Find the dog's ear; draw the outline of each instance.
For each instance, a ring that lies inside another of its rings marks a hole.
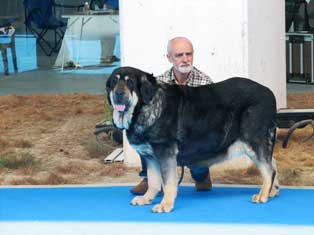
[[[109,75],[111,76],[107,79],[106,84],[106,89],[107,99],[110,105],[112,105],[111,102],[110,96],[110,92],[112,88],[111,87],[111,80],[113,75]]]
[[[146,104],[148,104],[152,99],[155,95],[157,90],[156,81],[153,79],[148,78],[147,75],[141,75],[140,81],[141,86],[140,87],[140,92],[142,96],[143,102]]]

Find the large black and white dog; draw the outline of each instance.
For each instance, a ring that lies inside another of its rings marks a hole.
[[[137,196],[130,202],[134,205],[145,205],[151,203],[162,187],[164,194],[162,201],[153,207],[153,212],[170,212],[174,207],[174,203],[177,193],[177,165],[196,166],[209,166],[234,156],[240,156],[245,154],[255,163],[261,174],[263,181],[260,192],[252,197],[252,201],[256,203],[266,203],[269,197],[278,196],[279,190],[275,161],[272,156],[276,132],[275,120],[276,116],[276,103],[274,95],[268,88],[248,79],[235,77],[218,83],[199,87],[193,87],[162,84],[158,84],[152,75],[131,67],[122,67],[113,71],[106,84],[107,92],[110,103],[113,107],[113,123],[120,129],[125,129],[131,146],[140,154],[147,157],[149,190],[142,196]]]

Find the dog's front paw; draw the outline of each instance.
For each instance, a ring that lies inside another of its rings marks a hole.
[[[147,197],[143,196],[136,196],[131,202],[132,205],[137,205],[141,206],[145,205],[150,204],[152,203],[152,199],[148,199]]]
[[[266,203],[268,200],[268,196],[264,196],[260,194],[255,194],[254,196],[253,194],[252,201],[254,203]]]
[[[158,204],[153,207],[152,212],[157,213],[168,213],[172,211],[174,207],[172,203],[160,203],[162,204]]]

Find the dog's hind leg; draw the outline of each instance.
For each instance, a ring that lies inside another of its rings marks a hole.
[[[274,128],[270,128],[268,134],[268,148],[272,157],[272,166],[275,172],[273,179],[272,187],[269,195],[270,197],[274,197],[279,195],[280,186],[279,185],[278,178],[278,174],[276,161],[273,157],[273,152],[276,140],[276,131],[277,131],[275,126],[272,127]]]
[[[258,147],[253,148],[248,144],[244,144],[244,150],[247,156],[251,158],[251,159],[256,165],[262,177],[263,182],[259,193],[252,196],[252,201],[256,203],[263,203],[267,202],[269,197],[277,195],[279,191],[279,186],[277,178],[276,165],[274,159],[272,162],[272,149],[267,147],[266,143],[262,141]]]
[[[277,196],[276,187],[278,192],[279,192],[279,187],[277,179],[277,174],[275,166],[272,161],[271,152],[268,148],[262,147],[266,145],[260,144],[262,145],[257,148],[257,151],[253,150],[254,149],[246,145],[246,153],[255,163],[262,177],[262,181],[263,181],[260,191],[258,194],[253,195],[252,200],[255,203],[266,203],[268,200],[269,196],[276,194]],[[274,187],[275,187],[273,191],[274,192],[271,192],[273,188]]]
[[[276,161],[273,157],[272,159],[272,165],[274,169],[276,174],[275,174],[271,190],[269,195],[270,197],[274,197],[279,195],[279,190],[280,190],[277,174],[277,170]]]
[[[269,197],[278,194],[279,186],[277,178],[277,174],[275,164],[272,158],[273,150],[275,142],[276,134],[276,130],[275,117],[276,113],[275,106],[272,102],[269,101],[269,107],[265,107],[262,105],[253,106],[249,108],[243,113],[241,125],[241,136],[243,141],[247,144],[245,148],[246,153],[256,165],[259,170],[262,177],[263,182],[261,187],[260,192],[252,197],[252,201],[256,203],[263,203],[267,202]],[[275,189],[272,191],[273,187]]]
[[[154,199],[161,189],[161,179],[159,167],[158,163],[155,161],[146,159],[147,164],[148,184],[148,189],[146,193],[142,196],[136,196],[131,202],[132,205],[144,205],[151,204]]]
[[[257,164],[258,169],[259,169],[262,176],[263,182],[259,193],[254,195],[253,194],[252,201],[255,203],[265,203],[267,202],[270,195],[270,194],[276,173],[271,166],[272,165],[265,162],[263,162]]]

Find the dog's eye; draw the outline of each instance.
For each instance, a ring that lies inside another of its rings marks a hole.
[[[127,86],[131,89],[133,89],[135,84],[133,79],[128,79],[127,82]]]
[[[117,84],[118,80],[118,78],[116,77],[112,77],[110,83],[111,87],[113,87]]]

